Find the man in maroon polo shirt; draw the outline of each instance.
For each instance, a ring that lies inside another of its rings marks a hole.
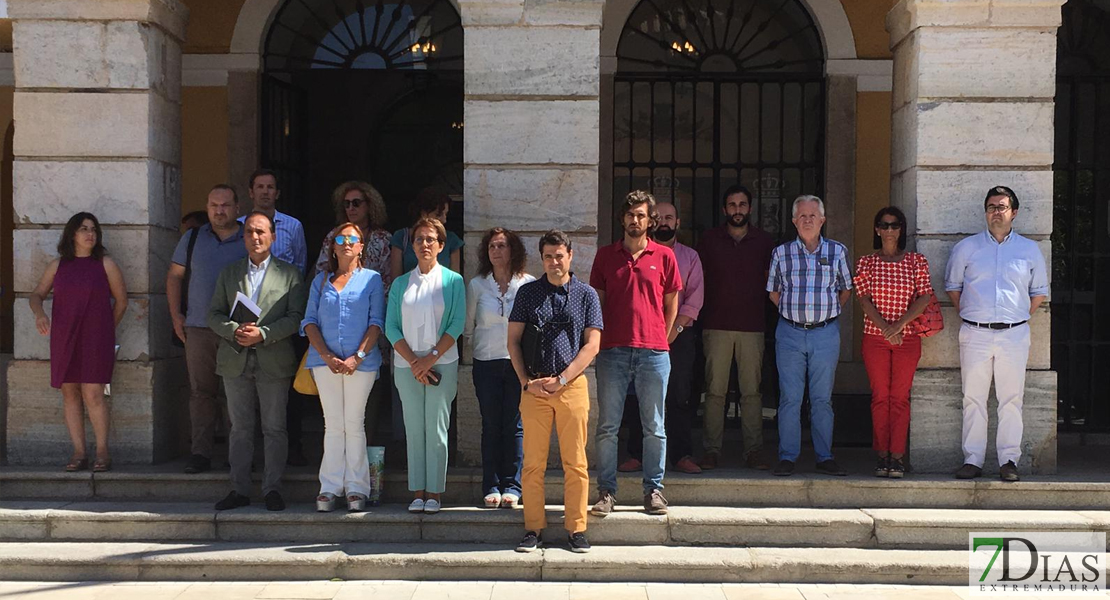
[[[651,240],[648,235],[658,222],[654,196],[644,191],[633,191],[626,196],[621,212],[624,234],[621,240],[598,249],[592,269],[590,283],[598,292],[605,324],[596,365],[599,409],[597,436],[599,499],[590,512],[597,517],[607,516],[614,508],[617,489],[618,434],[622,419],[626,393],[631,382],[635,385],[643,431],[643,485],[645,510],[650,514],[666,514],[667,504],[662,492],[666,453],[666,436],[664,428],[664,404],[670,369],[668,332],[672,329],[678,310],[678,294],[682,286],[677,260],[672,250]]]
[[[725,223],[704,233],[698,246],[703,268],[705,283],[704,305],[701,314],[707,387],[703,442],[705,453],[700,463],[703,469],[716,469],[722,445],[725,403],[733,360],[737,363],[741,396],[740,402],[745,461],[749,468],[765,470],[770,466],[762,450],[762,400],[760,389],[764,342],[767,271],[775,244],[771,236],[750,222],[751,192],[742,185],[733,185],[723,192],[722,207]]]

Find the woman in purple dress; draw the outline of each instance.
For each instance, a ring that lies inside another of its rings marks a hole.
[[[59,258],[51,262],[30,298],[30,307],[36,318],[36,327],[39,333],[50,338],[51,386],[63,390],[65,420],[74,448],[73,456],[65,468],[69,471],[80,471],[88,468],[83,410],[87,409],[96,439],[96,459],[93,465],[93,472],[109,471],[112,465],[108,449],[109,411],[104,398],[104,385],[110,383],[115,359],[115,328],[121,320],[127,306],[126,290],[121,271],[113,260],[106,255],[99,223],[93,214],[82,212],[73,216],[66,225],[58,245]],[[44,310],[43,303],[52,289],[54,298],[50,318]]]

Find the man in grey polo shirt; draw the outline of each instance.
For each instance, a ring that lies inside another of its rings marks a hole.
[[[207,313],[219,273],[227,265],[246,257],[242,226],[236,219],[238,215],[238,196],[232,187],[222,184],[211,188],[206,206],[209,223],[186,232],[180,240],[173,255],[166,283],[169,308],[175,333],[184,343],[190,383],[191,455],[184,473],[200,473],[210,469],[215,430],[220,413],[217,401],[220,379],[216,373],[216,358],[220,337],[207,326]]]

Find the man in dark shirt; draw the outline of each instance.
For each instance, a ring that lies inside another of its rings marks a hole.
[[[585,447],[590,406],[587,380],[583,373],[598,353],[603,322],[598,296],[594,289],[577,279],[569,269],[573,258],[572,242],[565,233],[552,229],[541,238],[539,245],[546,276],[520,287],[516,295],[508,326],[508,348],[513,367],[522,386],[520,409],[524,433],[524,458],[522,472],[522,490],[526,533],[516,549],[521,552],[532,552],[539,546],[539,537],[546,525],[544,476],[546,472],[552,422],[556,428],[564,474],[565,527],[572,552],[588,552],[590,546],[584,534],[586,529],[589,485]],[[535,355],[525,358],[522,341],[527,327],[536,336]]]
[[[704,305],[701,314],[707,383],[703,442],[705,451],[699,466],[703,469],[716,469],[722,447],[725,404],[733,362],[737,365],[741,398],[740,403],[745,462],[749,468],[765,470],[770,466],[762,450],[762,400],[760,389],[764,349],[765,311],[768,295],[764,288],[774,242],[770,235],[749,222],[752,193],[742,185],[733,185],[724,191],[722,209],[726,222],[721,226],[704,232],[698,247],[705,279]]]

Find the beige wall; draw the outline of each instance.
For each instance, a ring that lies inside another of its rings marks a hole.
[[[858,58],[865,59],[890,59],[892,55],[890,48],[889,36],[885,29],[885,18],[894,0],[840,0],[851,25],[855,42]]]
[[[228,53],[238,14],[245,0],[182,0],[191,12],[186,32],[186,38],[183,50],[188,54],[215,54]]]
[[[204,209],[207,193],[214,184],[228,183],[228,99],[226,87],[185,87],[182,94],[182,214]],[[236,185],[242,195],[246,193],[242,185]]]

